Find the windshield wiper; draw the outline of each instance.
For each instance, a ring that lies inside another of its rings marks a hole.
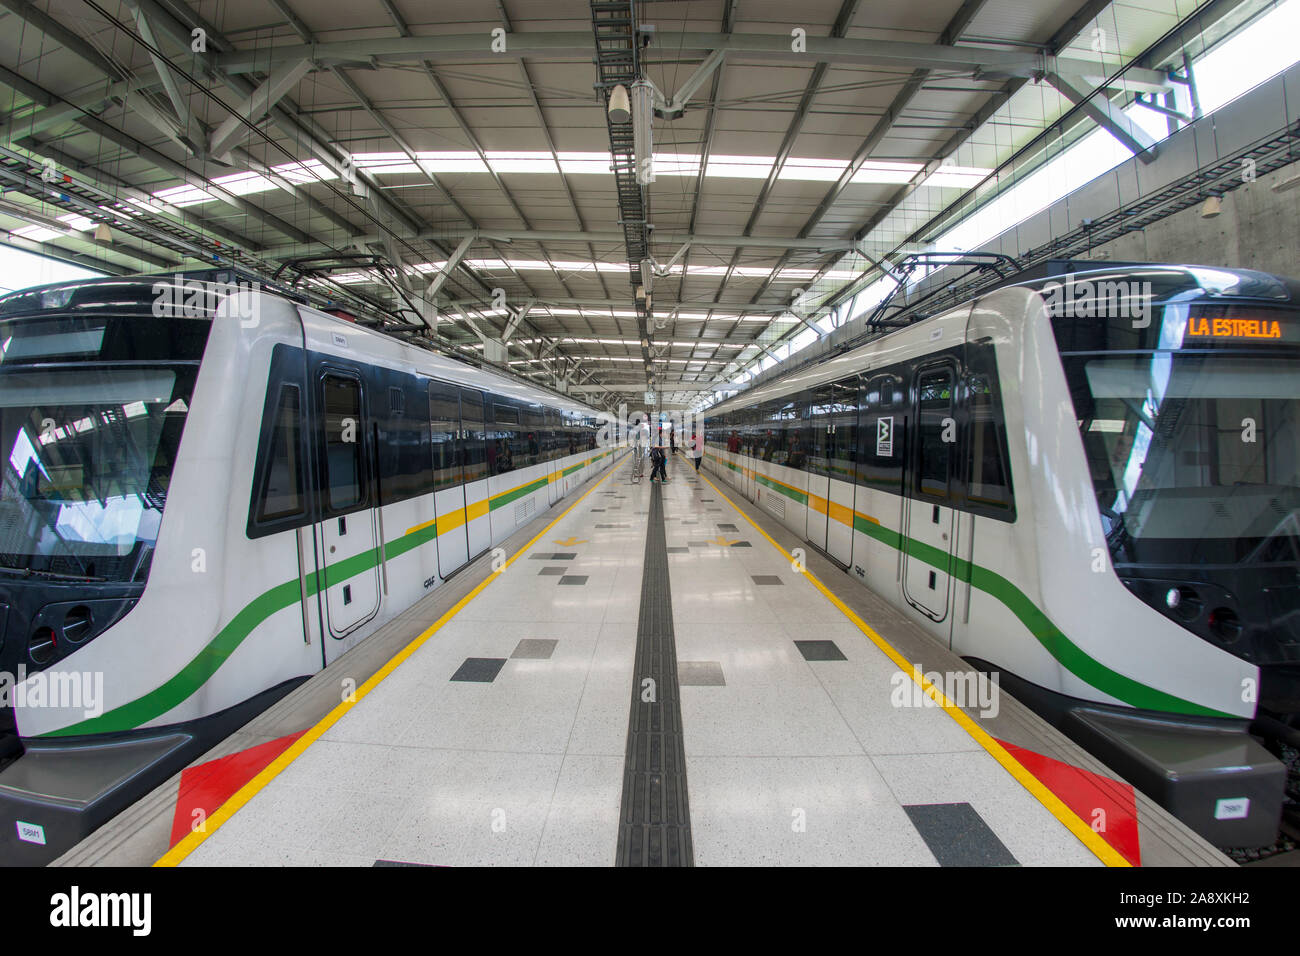
[[[27,568],[18,569],[0,566],[0,573],[23,578],[38,576],[57,580],[83,582],[107,582],[108,578],[86,575],[71,575],[50,571]]]

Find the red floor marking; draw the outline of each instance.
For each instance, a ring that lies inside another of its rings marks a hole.
[[[1098,831],[1101,837],[1134,866],[1141,866],[1140,844],[1135,795],[1131,785],[1074,766],[1002,741],[997,741],[1027,770],[1056,795],[1088,825],[1093,826],[1098,809],[1104,813],[1105,829]]]
[[[266,767],[306,731],[302,731],[269,742],[188,768],[182,772],[174,815],[170,846],[174,846],[190,832],[194,823],[196,810],[201,810],[204,820]]]

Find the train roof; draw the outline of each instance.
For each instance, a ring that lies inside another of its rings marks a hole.
[[[320,318],[347,328],[350,334],[359,332],[383,342],[415,351],[432,359],[434,365],[444,365],[444,372],[456,369],[472,370],[484,385],[499,384],[504,394],[523,400],[540,402],[574,411],[598,415],[598,411],[587,403],[520,378],[507,375],[488,367],[476,367],[457,358],[428,349],[333,315],[309,303],[305,297],[234,269],[205,269],[63,281],[16,291],[0,297],[0,320],[37,316],[52,312],[152,314],[156,285],[163,282],[225,287],[255,284],[259,290],[308,307]],[[188,304],[176,314],[182,318],[210,318],[219,302],[217,296],[203,303],[197,314]]]
[[[1275,303],[1300,302],[1300,281],[1257,270],[1183,264],[1160,264],[1136,262],[1103,262],[1065,259],[1053,260],[1011,277],[985,291],[1015,286],[1041,291],[1051,283],[1150,282],[1152,304],[1167,301],[1175,296],[1183,300],[1203,297],[1216,299],[1263,300]]]
[[[130,314],[152,311],[155,286],[161,282],[177,285],[201,284],[215,289],[250,286],[301,304],[308,304],[307,298],[283,287],[265,282],[239,269],[182,270],[126,276],[68,280],[19,290],[0,297],[0,318],[12,318],[54,311],[101,311],[110,309]],[[204,308],[200,308],[199,317],[209,317],[218,302],[214,299]],[[184,317],[194,317],[194,311],[187,308]]]
[[[1151,284],[1137,293],[1150,305],[1161,305],[1173,300],[1183,301],[1266,302],[1276,306],[1300,303],[1300,281],[1257,270],[1198,265],[1053,259],[980,290],[972,299],[978,299],[998,290],[1020,288],[1043,294],[1052,283],[1059,287],[1120,283]],[[880,336],[745,390],[703,411],[705,416],[787,393],[794,388],[805,388],[835,380],[848,372],[854,357],[886,336]],[[962,301],[895,331],[901,332],[930,323],[966,303]],[[1105,298],[1105,288],[1098,291]]]

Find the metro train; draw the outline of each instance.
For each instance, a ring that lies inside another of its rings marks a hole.
[[[0,439],[10,451],[0,465],[0,667],[6,690],[1,731],[9,763],[0,774],[0,863],[47,862],[297,685],[357,645],[480,555],[611,464],[618,442],[599,440],[597,411],[558,394],[450,359],[217,272],[68,282],[0,297]]]
[[[706,466],[978,669],[998,674],[1002,685],[1220,847],[1254,847],[1274,842],[1300,734],[1300,283],[1257,272],[1196,267],[1093,264],[1093,271],[1015,278],[965,304],[884,333],[850,350],[757,385],[705,411]]]

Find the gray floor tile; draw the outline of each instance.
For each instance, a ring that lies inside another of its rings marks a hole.
[[[678,667],[679,683],[683,686],[725,686],[725,680],[721,664],[715,661],[680,661]]]
[[[806,660],[811,661],[842,661],[847,659],[843,653],[833,641],[825,640],[808,640],[794,642]]]
[[[503,658],[471,658],[466,659],[449,680],[451,681],[472,682],[493,682],[507,660]]]
[[[558,643],[557,639],[521,639],[511,655],[511,659],[550,659]]]
[[[1015,866],[1018,862],[970,803],[909,805],[903,808],[941,866]]]

